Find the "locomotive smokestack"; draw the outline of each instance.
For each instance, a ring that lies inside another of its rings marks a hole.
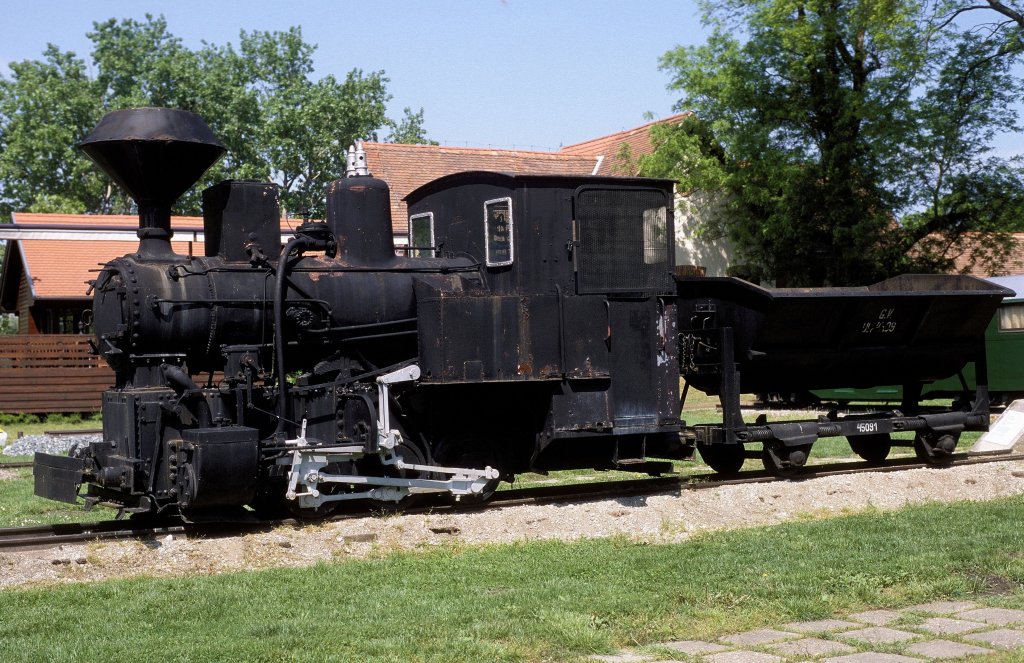
[[[153,258],[172,255],[169,240],[173,233],[170,227],[171,205],[187,190],[223,155],[226,149],[202,118],[188,111],[162,108],[137,108],[114,111],[105,115],[78,147],[98,165],[134,199],[139,211],[139,252]]]

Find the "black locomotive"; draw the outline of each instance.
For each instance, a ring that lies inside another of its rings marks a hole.
[[[401,501],[420,491],[480,500],[517,473],[575,467],[626,468],[655,473],[697,447],[712,466],[729,473],[755,452],[779,473],[797,469],[817,436],[845,435],[871,458],[885,458],[893,430],[920,430],[920,451],[930,458],[948,457],[961,430],[987,427],[985,387],[937,413],[908,401],[903,410],[848,420],[830,416],[811,422],[745,425],[739,412],[738,393],[799,383],[802,388],[877,380],[909,385],[948,374],[983,352],[982,331],[1005,290],[965,277],[889,281],[871,290],[767,291],[736,280],[674,277],[673,186],[665,180],[460,173],[429,183],[407,197],[415,243],[400,256],[393,243],[388,186],[367,173],[357,149],[349,153],[349,173],[327,187],[326,221],[302,223],[282,248],[277,187],[250,181],[225,181],[204,191],[205,256],[176,255],[171,249],[170,206],[225,150],[195,114],[169,109],[128,109],[108,114],[79,146],[136,199],[140,218],[138,251],[106,263],[94,283],[95,350],[115,369],[117,382],[103,397],[103,439],[66,457],[36,454],[36,494],[70,502],[102,503],[133,513],[173,510],[190,516],[244,506],[319,513],[344,500]],[[680,378],[723,399],[724,424],[686,428],[680,418]]]

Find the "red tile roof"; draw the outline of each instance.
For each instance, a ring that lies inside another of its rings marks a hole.
[[[96,273],[102,263],[114,258],[138,250],[138,241],[107,241],[51,240],[19,240],[23,265],[27,266],[33,297],[37,299],[66,299],[87,298],[88,281],[96,278]],[[184,254],[188,252],[188,242],[171,242],[175,252]],[[193,243],[193,255],[203,255],[203,243]]]
[[[418,187],[442,176],[465,171],[492,171],[519,174],[592,174],[596,164],[594,156],[528,151],[378,143],[364,143],[368,168],[374,176],[387,181],[391,190],[393,228],[396,234],[405,234],[408,229],[407,208],[403,198]]]
[[[62,214],[14,212],[12,216],[12,221],[15,226],[32,225],[76,226],[81,227],[122,227],[128,229],[138,228],[139,215]],[[203,229],[203,217],[187,216],[172,216],[171,221],[172,229]]]
[[[138,248],[138,240],[89,241],[48,239],[27,239],[14,242],[20,249],[23,265],[27,271],[34,299],[65,299],[86,298],[89,280],[95,279],[98,266],[113,258],[133,252]],[[37,225],[100,228],[118,228],[133,229],[138,227],[138,215],[95,215],[51,214],[16,212],[13,217],[15,226]],[[172,229],[201,229],[203,225],[202,217],[171,217]],[[189,242],[171,242],[176,253],[188,254]],[[192,242],[192,255],[202,255],[205,247],[202,242]]]
[[[635,175],[635,171],[621,172],[628,164],[621,160],[622,145],[628,145],[631,160],[651,152],[650,127],[661,122],[677,121],[685,115],[676,115],[663,120],[550,152],[397,144],[365,143],[368,167],[375,176],[387,181],[391,189],[392,220],[395,235],[405,235],[408,229],[407,208],[402,199],[418,187],[440,177],[458,172],[479,170],[523,174]],[[36,298],[85,298],[87,280],[92,279],[99,264],[135,250],[136,241],[17,240]],[[138,220],[135,215],[75,215],[16,212],[14,218],[15,225],[54,225],[96,228],[136,228]],[[172,217],[172,229],[187,230],[202,229],[202,217]],[[173,242],[174,250],[183,254],[188,252],[187,242]],[[299,221],[282,219],[282,231],[290,231]],[[193,255],[203,255],[204,248],[202,242],[193,242]],[[0,283],[0,292],[7,287],[17,288],[17,284]],[[5,271],[3,279],[11,278]]]
[[[17,246],[29,279],[34,299],[67,299],[86,298],[87,282],[95,278],[100,265],[116,257],[134,252],[138,247],[138,240],[114,240],[22,239],[10,243],[12,247]],[[73,227],[134,229],[138,227],[138,215],[95,215],[51,214],[16,212],[13,218],[15,227],[36,225]],[[171,228],[179,230],[203,230],[203,217],[175,216],[171,219]],[[189,240],[172,241],[172,248],[177,253],[186,255],[190,252]],[[191,242],[191,255],[204,255],[205,246],[202,241]],[[289,232],[298,222],[294,220],[281,220],[282,232]],[[17,288],[17,283],[4,285]]]
[[[596,174],[611,176],[638,176],[638,159],[652,152],[654,148],[650,132],[651,128],[659,124],[678,123],[691,113],[681,113],[659,120],[653,121],[638,127],[561,148],[560,153],[565,154],[592,156],[600,159],[600,167]]]
[[[930,251],[936,251],[953,260],[952,273],[967,274],[984,278],[985,277],[1024,274],[1024,232],[1009,233],[1008,243],[1004,245],[982,241],[976,233],[968,233],[949,245],[940,235],[929,235],[918,244],[927,244]]]

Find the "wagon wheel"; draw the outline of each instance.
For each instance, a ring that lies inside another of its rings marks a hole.
[[[742,444],[698,444],[697,448],[703,461],[716,472],[724,476],[732,476],[739,472],[745,460],[745,450]]]
[[[915,435],[914,444],[915,453],[918,459],[933,466],[940,467],[949,466],[952,462],[952,455],[957,445],[960,436],[960,432],[952,433],[942,433],[931,431],[920,431]]]
[[[874,464],[880,464],[886,459],[892,448],[892,440],[890,435],[886,433],[878,434],[855,436],[851,436],[847,438],[853,452],[869,463]]]
[[[452,437],[442,440],[434,452],[434,462],[439,466],[475,469],[483,469],[489,466],[500,470],[500,461],[495,449],[484,446],[469,439]],[[488,482],[481,493],[472,495],[460,495],[461,502],[465,504],[481,504],[491,500],[501,480],[495,479]]]
[[[786,446],[777,442],[765,442],[762,453],[762,461],[766,470],[775,476],[784,477],[792,477],[800,472],[808,459],[812,446],[812,444],[792,446]]]

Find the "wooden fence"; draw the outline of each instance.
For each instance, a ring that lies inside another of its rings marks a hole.
[[[41,334],[37,335],[0,335],[0,413],[98,412],[100,408],[102,391],[114,384],[114,373],[99,357],[90,355],[89,335]]]

